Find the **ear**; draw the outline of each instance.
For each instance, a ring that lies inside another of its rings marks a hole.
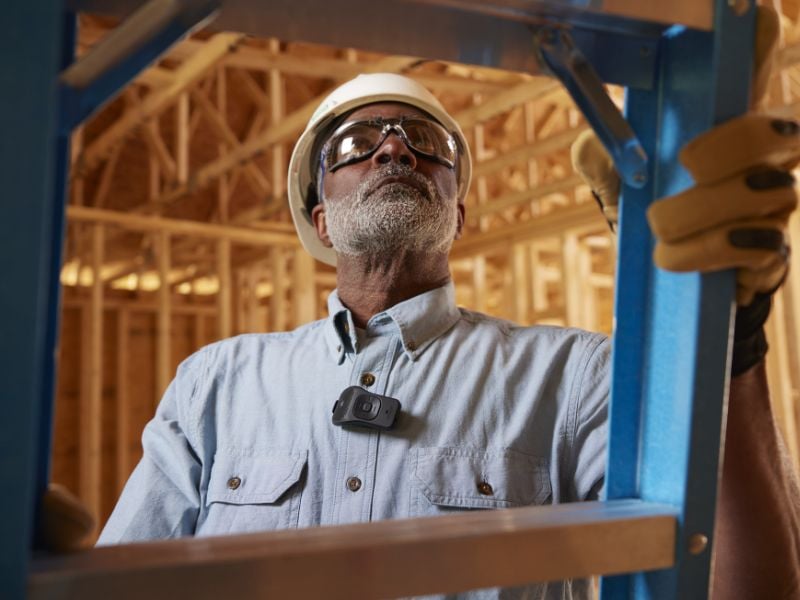
[[[457,228],[455,237],[456,241],[462,237],[463,230],[465,223],[465,206],[461,201],[457,205],[458,217],[457,224]]]
[[[317,233],[318,237],[324,246],[331,249],[333,246],[330,240],[327,230],[327,223],[324,205],[319,203],[313,207],[311,214],[311,218]]]

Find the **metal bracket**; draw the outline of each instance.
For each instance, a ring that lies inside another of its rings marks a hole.
[[[544,27],[536,31],[535,43],[544,67],[561,81],[600,139],[613,158],[617,170],[626,184],[635,188],[643,188],[648,181],[647,168],[648,158],[635,133],[607,93],[599,76],[565,29]]]
[[[205,24],[217,14],[221,0],[151,0],[134,13],[83,57],[64,70],[58,78],[61,101],[60,127],[62,132],[68,133],[116,95],[124,86],[172,45],[192,30]]]

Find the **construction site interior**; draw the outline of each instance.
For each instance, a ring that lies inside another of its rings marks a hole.
[[[201,30],[174,47],[72,136],[65,257],[61,275],[63,294],[51,480],[70,488],[104,524],[141,453],[140,435],[180,362],[203,345],[241,333],[283,331],[326,316],[326,298],[336,286],[335,270],[312,259],[298,244],[286,201],[286,174],[292,147],[319,101],[338,84],[362,72],[401,72],[431,89],[467,133],[475,161],[473,180],[466,204],[466,232],[452,250],[451,265],[459,305],[525,324],[555,324],[611,333],[616,242],[590,191],[572,171],[569,146],[588,125],[556,79],[391,55]],[[796,466],[800,449],[797,432],[800,400],[800,271],[795,268],[776,298],[768,328],[768,370],[775,413]],[[769,90],[767,109],[774,114],[797,117],[800,112],[800,28],[796,27],[798,7],[784,0],[783,44]],[[85,53],[116,25],[116,21],[82,14],[79,24],[78,55]],[[800,248],[800,216],[796,212],[790,228],[794,246]],[[621,104],[624,90],[611,89],[612,97]]]

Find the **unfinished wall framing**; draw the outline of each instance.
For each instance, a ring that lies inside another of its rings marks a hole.
[[[463,126],[475,155],[474,180],[467,202],[467,228],[452,252],[452,272],[460,305],[526,324],[555,324],[611,332],[615,243],[590,194],[571,169],[569,145],[587,125],[562,88],[553,80],[514,73],[272,40],[246,39],[237,33],[201,33],[179,44],[73,136],[67,245],[62,276],[64,293],[52,479],[68,486],[104,521],[141,452],[139,436],[180,361],[203,345],[238,333],[280,331],[325,316],[327,295],[335,288],[335,271],[311,259],[299,246],[286,205],[286,173],[291,147],[320,99],[339,83],[364,71],[401,71],[429,87]],[[798,462],[798,410],[800,389],[800,274],[796,269],[777,297],[768,330],[770,342],[769,371],[776,411],[794,460]],[[772,112],[796,116],[800,110],[800,35],[789,27],[767,102]],[[115,24],[98,18],[81,17],[79,53],[95,44]],[[795,214],[791,234],[800,247],[800,219]]]

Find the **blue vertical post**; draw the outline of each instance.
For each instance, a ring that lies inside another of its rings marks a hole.
[[[649,184],[643,190],[624,188],[621,211],[609,450],[606,490],[608,499],[636,497],[678,507],[679,519],[675,569],[605,578],[601,585],[601,598],[676,599],[706,598],[708,594],[720,452],[728,384],[728,342],[731,329],[735,283],[733,273],[699,274],[672,274],[653,267],[651,257],[653,242],[646,220],[646,209],[655,199],[678,192],[691,185],[691,179],[676,159],[683,144],[710,127],[748,110],[755,9],[738,16],[725,0],[717,0],[715,32],[707,33],[675,27],[665,32],[659,47],[657,82],[654,91],[627,91],[626,114],[651,159]],[[698,553],[689,553],[687,545],[694,536],[705,536],[710,543]]]
[[[59,305],[59,277],[63,231],[63,189],[66,166],[67,139],[57,135],[57,76],[65,58],[64,45],[73,42],[74,19],[65,13],[62,3],[49,0],[9,0],[3,3],[3,18],[0,22],[0,176],[3,188],[3,217],[0,221],[0,271],[4,276],[0,289],[0,379],[3,391],[0,399],[0,588],[3,598],[24,598],[33,538],[36,501],[46,481],[55,368],[55,358]]]

